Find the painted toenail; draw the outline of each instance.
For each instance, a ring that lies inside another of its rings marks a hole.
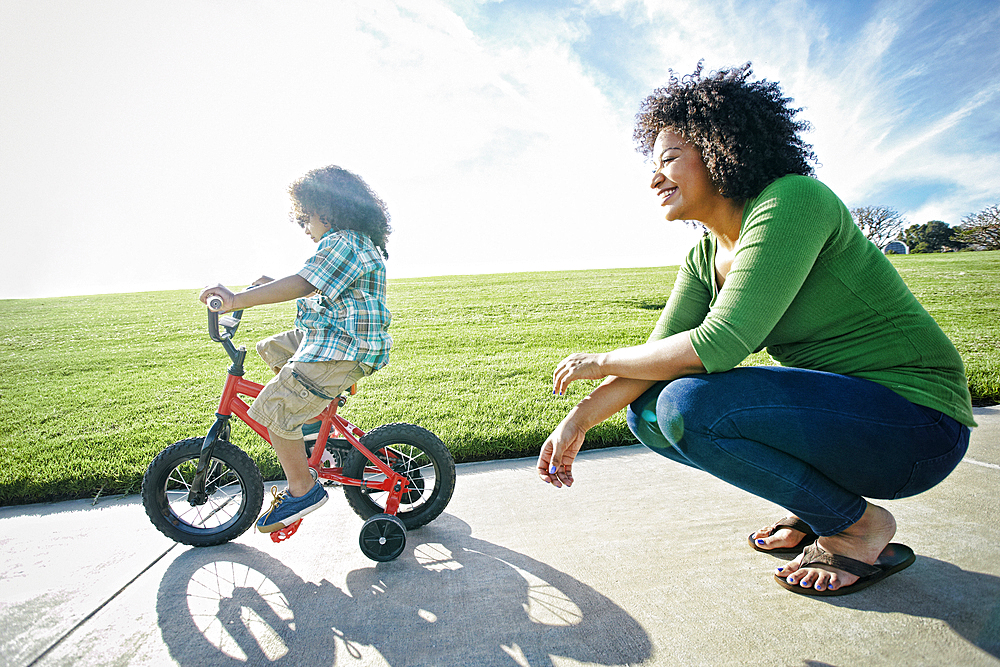
[[[781,572],[785,569],[783,567],[779,567],[775,569],[777,570],[776,571],[780,573]]]
[[[765,541],[764,539],[759,538],[755,541],[760,545],[764,545]]]

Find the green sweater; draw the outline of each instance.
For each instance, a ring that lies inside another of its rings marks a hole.
[[[781,365],[854,376],[880,383],[912,402],[938,410],[969,426],[975,426],[963,363],[954,346],[927,311],[918,302],[884,254],[863,235],[840,200],[827,186],[809,177],[791,175],[777,179],[745,205],[735,257],[722,289],[718,290],[714,276],[716,241],[710,233],[690,252],[650,340],[656,340],[688,330],[694,348],[709,374],[732,369],[751,353],[764,349]]]

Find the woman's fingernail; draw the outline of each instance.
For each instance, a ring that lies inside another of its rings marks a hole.
[[[550,474],[555,474],[557,471],[557,467],[553,465],[551,465],[549,470]]]

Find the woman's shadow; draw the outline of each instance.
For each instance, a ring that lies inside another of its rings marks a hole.
[[[1000,578],[989,574],[964,570],[948,562],[918,554],[916,562],[902,573],[877,586],[846,596],[813,598],[838,607],[890,614],[903,614],[911,616],[939,620],[945,623],[956,633],[972,644],[995,657],[1000,658]]]
[[[949,562],[918,555],[916,562],[905,571],[905,586],[900,578],[896,583],[891,595],[876,595],[878,588],[872,589],[872,596],[861,593],[843,597],[825,598],[832,603],[847,608],[887,613],[895,613],[940,620],[947,624],[958,634],[977,647],[995,657],[1000,658],[1000,578],[988,574],[963,570]]]
[[[446,513],[426,527],[410,533],[408,546],[398,560],[347,573],[347,592],[326,580],[308,584],[281,562],[253,548],[237,544],[188,551],[174,560],[161,581],[157,601],[158,624],[172,657],[181,665],[274,664],[335,665],[340,650],[357,660],[372,646],[389,665],[552,665],[551,655],[607,666],[642,663],[653,655],[647,632],[619,606],[594,589],[532,558],[472,537],[469,525]]]

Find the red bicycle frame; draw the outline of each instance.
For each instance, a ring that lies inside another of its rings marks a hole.
[[[389,496],[386,502],[385,513],[395,515],[402,497],[407,492],[408,482],[407,478],[393,471],[391,467],[377,457],[359,441],[366,433],[337,413],[338,407],[345,398],[341,397],[332,401],[319,415],[322,421],[320,431],[308,461],[310,467],[315,470],[320,478],[327,479],[343,485],[358,486],[364,489],[387,492]],[[342,467],[322,468],[322,459],[327,440],[334,433],[362,453],[385,478],[378,483],[344,476]],[[249,405],[241,399],[241,395],[256,398],[263,388],[261,384],[247,380],[240,375],[228,373],[216,416],[227,421],[233,413],[270,444],[268,430],[248,415]],[[387,450],[386,455],[391,458],[392,453]]]

